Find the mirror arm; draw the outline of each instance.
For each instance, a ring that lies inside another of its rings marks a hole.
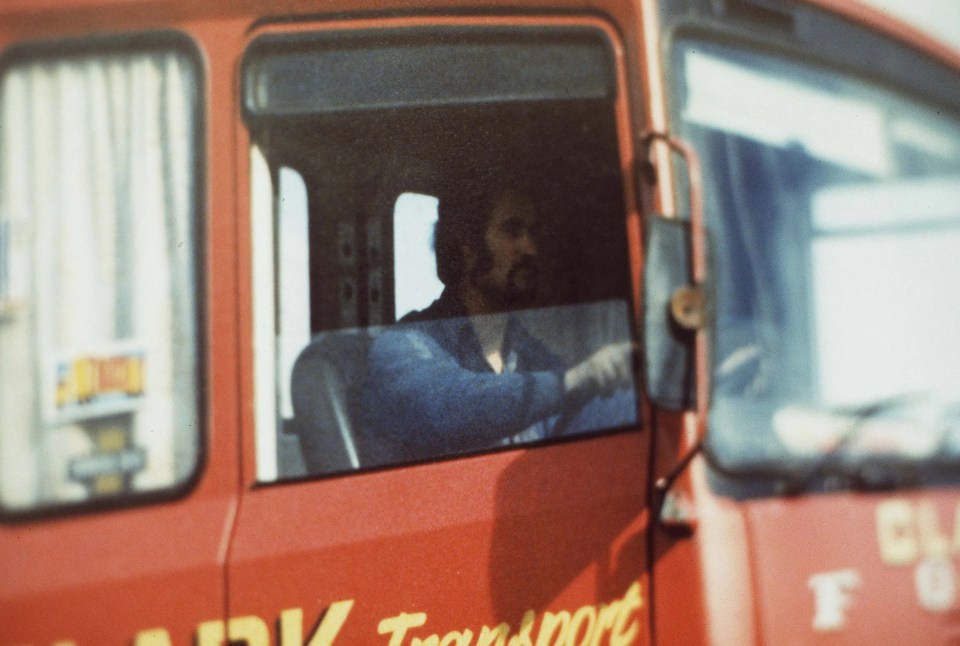
[[[706,237],[704,224],[702,167],[699,156],[693,146],[684,140],[671,136],[666,132],[647,130],[640,136],[640,149],[649,151],[655,142],[662,142],[671,150],[683,158],[687,169],[689,194],[691,247],[691,262],[690,273],[693,284],[687,288],[682,288],[675,293],[671,301],[671,311],[676,322],[683,328],[695,332],[696,371],[695,375],[698,424],[698,437],[702,437],[707,417],[710,382],[707,341],[703,328],[706,324],[706,306],[703,287],[706,276]],[[693,446],[687,450],[695,453]]]
[[[696,508],[687,495],[681,492],[671,493],[671,489],[676,481],[683,473],[693,459],[703,448],[702,439],[698,439],[671,469],[668,473],[657,479],[654,485],[652,510],[654,519],[663,527],[670,530],[680,530],[687,534],[696,530],[698,518]]]
[[[696,511],[681,491],[679,496],[670,493],[676,481],[702,449],[706,428],[710,390],[709,355],[706,331],[707,320],[704,284],[707,272],[706,239],[704,220],[704,200],[702,167],[699,156],[690,143],[660,131],[648,130],[641,136],[639,149],[649,152],[656,142],[661,142],[684,160],[688,177],[690,220],[690,267],[691,285],[677,289],[670,300],[671,317],[682,328],[695,334],[696,435],[692,439],[684,433],[685,443],[673,467],[654,483],[653,502],[654,517],[664,527],[681,527],[689,531],[696,527]]]
[[[696,285],[701,283],[705,277],[706,270],[705,261],[705,238],[703,220],[703,191],[702,168],[699,156],[693,146],[681,139],[672,137],[667,133],[659,131],[647,130],[640,137],[640,147],[649,151],[655,142],[663,142],[674,152],[684,159],[688,172],[688,180],[689,194],[692,258],[691,274]],[[677,213],[672,216],[677,218]]]

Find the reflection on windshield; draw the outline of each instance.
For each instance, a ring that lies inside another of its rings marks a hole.
[[[960,299],[955,298],[960,267],[960,122],[957,118],[867,83],[777,59],[715,46],[689,43],[679,48],[678,65],[684,82],[677,103],[685,134],[699,149],[705,168],[707,221],[712,236],[717,300],[713,343],[715,391],[712,402],[710,443],[719,458],[732,465],[766,463],[791,457],[823,455],[838,450],[919,458],[956,453],[957,402],[960,398]],[[906,397],[910,406],[883,406]]]
[[[302,352],[290,376],[295,426],[310,470],[319,473],[402,463],[488,450],[599,431],[635,426],[638,421],[636,385],[632,368],[633,349],[628,304],[623,299],[480,315],[419,318],[384,327],[336,330],[318,335]],[[497,371],[482,348],[479,331],[497,325],[503,326],[502,364]],[[457,313],[458,303],[441,299],[442,313]]]

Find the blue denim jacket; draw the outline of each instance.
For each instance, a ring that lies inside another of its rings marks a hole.
[[[506,443],[522,432],[524,442],[543,438],[564,404],[563,367],[561,360],[513,319],[508,320],[504,341],[504,372],[495,373],[485,358],[465,309],[447,291],[433,305],[379,334],[373,342],[368,359],[368,373],[359,393],[357,408],[366,451],[379,463],[399,462],[486,449]]]

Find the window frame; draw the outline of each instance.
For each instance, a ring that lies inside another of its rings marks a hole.
[[[899,97],[908,97],[916,104],[930,110],[940,110],[960,116],[960,84],[944,82],[952,73],[948,63],[884,34],[873,32],[846,18],[812,7],[785,5],[776,10],[791,17],[791,30],[757,29],[758,24],[703,6],[688,14],[664,6],[665,35],[661,42],[664,75],[667,80],[668,109],[672,120],[681,125],[680,109],[685,103],[682,55],[685,45],[724,48],[736,54],[770,58],[788,64],[829,73]],[[721,486],[737,495],[768,496],[775,489],[777,479],[803,472],[811,462],[808,458],[792,455],[764,456],[754,459],[732,451],[727,435],[708,427],[703,451],[710,464],[724,480]],[[708,358],[708,369],[714,371],[720,359],[715,352]],[[679,199],[684,200],[683,174],[677,189]],[[940,468],[935,460],[925,463],[931,469]],[[876,65],[879,59],[893,61],[888,65]],[[710,392],[711,417],[715,393]],[[707,272],[717,272],[713,265]],[[945,460],[950,469],[956,467]]]
[[[17,522],[50,519],[71,515],[92,513],[153,504],[184,498],[198,486],[208,464],[208,369],[207,296],[207,185],[208,181],[206,135],[208,128],[208,73],[201,45],[187,33],[173,29],[151,29],[142,31],[106,33],[54,39],[16,42],[0,52],[0,80],[17,65],[49,61],[58,62],[86,56],[116,56],[157,53],[182,55],[191,67],[193,92],[189,105],[192,121],[191,145],[193,157],[190,224],[193,247],[191,258],[194,280],[193,290],[195,338],[194,359],[196,391],[191,403],[196,413],[196,459],[188,476],[166,487],[78,501],[43,502],[33,507],[13,510],[0,503],[0,522]],[[0,309],[0,326],[7,312]]]
[[[585,33],[603,43],[608,91],[603,100],[608,102],[622,192],[620,203],[628,289],[622,295],[628,312],[627,328],[633,339],[639,336],[640,250],[640,206],[631,163],[635,144],[633,122],[636,116],[626,72],[627,65],[622,36],[615,26],[601,17],[584,13],[559,16],[448,16],[402,17],[386,19],[347,19],[323,22],[265,24],[249,37],[239,72],[242,80],[253,47],[264,42],[302,44],[316,38],[325,42],[360,36],[362,40],[376,40],[370,34],[376,30],[391,37],[425,38],[431,34],[448,32],[517,34],[538,31],[547,35],[565,31]],[[264,290],[259,273],[267,268],[274,282],[276,254],[274,237],[278,235],[274,221],[267,232],[263,221],[268,203],[277,197],[266,192],[275,189],[276,169],[266,159],[257,142],[256,133],[273,120],[298,120],[306,117],[300,112],[273,114],[254,110],[242,81],[239,99],[245,134],[249,135],[248,161],[250,165],[251,199],[249,234],[251,249],[253,399],[252,436],[244,445],[254,452],[247,471],[254,486],[269,486],[305,480],[314,481],[356,476],[384,470],[416,467],[496,453],[507,448],[458,453],[416,460],[296,476],[278,475],[280,468],[262,464],[264,455],[274,456],[284,420],[277,413],[277,375],[266,367],[276,365],[276,348],[262,345],[271,336],[264,327],[272,324],[276,313],[263,304],[274,302],[276,286]],[[635,425],[594,431],[576,436],[550,439],[513,448],[534,449],[636,430],[646,425],[646,396],[639,375],[635,385],[637,413]],[[428,193],[414,183],[405,192]],[[385,286],[385,297],[393,301],[392,286]],[[275,446],[264,453],[260,449],[272,440]],[[412,104],[403,107],[423,108],[428,106]]]

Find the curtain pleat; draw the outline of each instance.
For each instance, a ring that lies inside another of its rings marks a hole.
[[[197,337],[194,262],[195,250],[195,79],[192,64],[180,54],[162,52],[82,56],[58,61],[39,60],[13,66],[1,83],[0,222],[4,222],[7,252],[1,257],[8,285],[0,295],[14,310],[0,326],[0,430],[0,503],[15,507],[84,499],[90,487],[69,477],[70,462],[99,448],[90,428],[105,411],[63,415],[54,403],[58,369],[78,357],[143,356],[145,393],[128,409],[130,444],[147,455],[143,469],[131,478],[131,490],[151,490],[176,485],[194,470],[198,449],[196,353]]]

